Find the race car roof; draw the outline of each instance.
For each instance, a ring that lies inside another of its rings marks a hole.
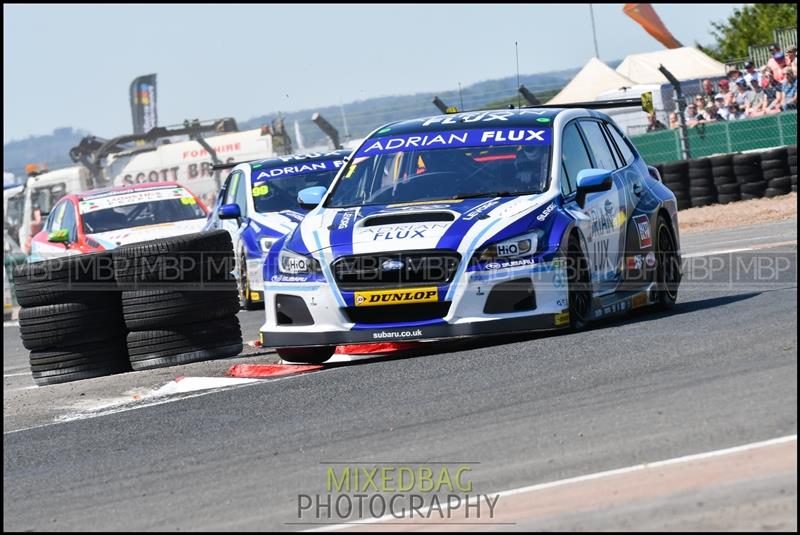
[[[474,111],[432,116],[400,121],[388,124],[374,132],[371,137],[382,136],[387,134],[398,135],[449,130],[473,129],[477,128],[502,126],[507,127],[533,126],[542,127],[550,127],[557,114],[563,110],[559,108],[524,108],[520,109],[505,109]]]
[[[303,153],[299,153],[278,157],[249,162],[251,167],[259,169],[268,169],[278,167],[283,167],[289,164],[301,162],[312,162],[330,160],[341,160],[350,155],[352,151],[349,149],[342,149],[325,152]]]

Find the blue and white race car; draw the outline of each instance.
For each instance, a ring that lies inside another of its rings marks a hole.
[[[301,203],[314,207],[292,233],[274,243],[264,263],[266,320],[260,330],[263,346],[276,348],[285,361],[325,362],[338,344],[422,340],[568,328],[581,329],[588,321],[647,305],[673,306],[681,276],[676,198],[607,115],[593,110],[537,108],[460,113],[396,122],[377,129],[366,138],[338,174],[330,188],[309,188],[299,193]]]
[[[323,153],[298,154],[242,163],[233,167],[217,196],[215,207],[209,215],[204,230],[225,229],[231,234],[236,256],[236,273],[242,307],[249,310],[259,307],[263,301],[263,289],[262,268],[264,257],[274,242],[292,230],[303,218],[307,210],[299,207],[297,203],[298,192],[304,188],[315,187],[327,188],[351,151],[346,149]]]

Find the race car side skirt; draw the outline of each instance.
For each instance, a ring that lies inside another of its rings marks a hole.
[[[416,326],[406,326],[327,332],[259,332],[263,348],[288,347],[328,346],[359,343],[422,340],[431,340],[503,334],[515,334],[534,331],[543,331],[566,327],[570,322],[564,322],[562,314],[543,314],[531,316],[458,324],[443,324]]]

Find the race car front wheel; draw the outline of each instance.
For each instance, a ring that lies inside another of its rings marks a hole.
[[[320,364],[328,360],[333,354],[335,350],[335,346],[322,346],[320,347],[277,348],[276,351],[283,360],[293,363],[314,364]]]
[[[586,325],[590,315],[592,298],[591,285],[591,277],[587,258],[582,249],[578,237],[573,234],[569,239],[566,260],[568,286],[570,327],[574,330],[582,330]]]
[[[676,302],[678,287],[681,277],[681,268],[674,236],[672,231],[663,216],[659,216],[656,231],[657,242],[656,256],[657,260],[655,301],[656,307],[663,309],[672,308]]]
[[[240,305],[242,309],[247,311],[254,310],[261,308],[262,304],[258,303],[254,303],[251,299],[251,291],[247,274],[247,261],[246,257],[243,253],[240,257],[239,268],[239,287]]]

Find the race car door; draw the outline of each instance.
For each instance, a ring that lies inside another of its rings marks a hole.
[[[574,196],[578,173],[584,168],[598,168],[616,171],[617,165],[598,122],[591,120],[582,120],[566,125],[562,137],[562,173],[566,176],[562,180],[562,189],[567,197],[569,208],[579,214],[578,223],[586,239],[587,253],[592,271],[595,293],[599,295],[613,291],[617,287],[622,273],[625,245],[625,224],[628,214],[624,183],[621,176],[614,172],[611,190],[587,194],[583,207],[578,206]]]

